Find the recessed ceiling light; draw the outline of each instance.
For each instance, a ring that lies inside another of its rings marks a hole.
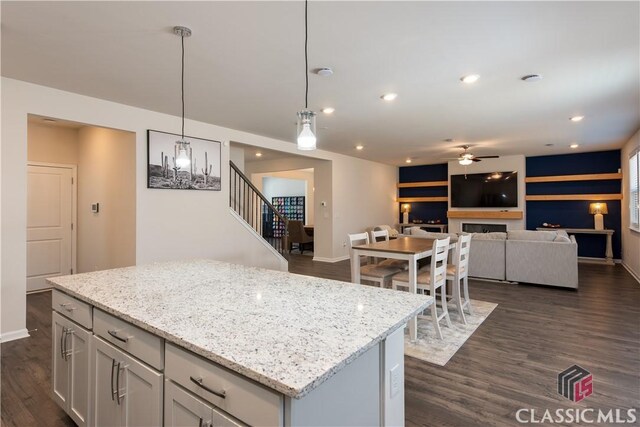
[[[327,67],[323,67],[315,70],[315,73],[323,77],[327,77],[332,75],[333,74],[333,70],[331,68]]]
[[[405,160],[405,163],[410,164],[408,163],[412,163],[412,159],[409,158]]]
[[[527,82],[535,82],[539,81],[543,79],[543,76],[539,74],[529,74],[531,75],[526,75],[520,78],[524,81]]]
[[[583,120],[584,118],[584,116],[574,116],[569,119],[574,122],[579,122]]]
[[[459,79],[464,83],[469,84],[475,83],[480,77],[480,76],[476,74],[472,74],[470,75],[464,76]]]
[[[363,150],[364,146],[361,144],[359,144],[355,146],[356,150]]]
[[[260,152],[256,152],[255,155],[257,157],[262,157],[263,154]]]
[[[382,99],[386,101],[392,101],[396,99],[398,95],[395,93],[389,93],[381,96],[381,100]]]
[[[574,143],[570,145],[570,148],[575,149],[579,147],[580,146],[576,143]]]
[[[325,114],[332,114],[335,110],[335,109],[331,107],[326,107],[328,108],[324,108],[320,111]]]

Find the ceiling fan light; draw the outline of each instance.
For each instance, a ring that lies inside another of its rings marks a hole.
[[[459,164],[464,166],[471,165],[473,162],[471,158],[469,157],[464,157],[460,159],[459,160]]]

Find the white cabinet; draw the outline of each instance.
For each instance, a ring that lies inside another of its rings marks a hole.
[[[93,416],[94,426],[157,426],[162,425],[162,419],[163,375],[157,371],[132,357],[98,337],[94,335],[93,339],[92,388],[92,399],[94,403]]]
[[[245,425],[220,412],[215,408],[211,404],[200,399],[169,380],[165,380],[165,414],[164,427],[236,427]]]
[[[91,332],[72,321],[53,311],[52,316],[52,345],[53,349],[52,360],[52,386],[54,399],[74,421],[78,426],[83,427],[87,425],[88,415],[89,369],[91,338]]]

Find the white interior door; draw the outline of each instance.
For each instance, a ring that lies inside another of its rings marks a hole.
[[[35,165],[28,165],[27,194],[28,203],[27,216],[27,292],[48,288],[44,278],[56,276],[71,274],[74,262],[73,255],[73,238],[74,205],[75,199],[73,190],[74,186],[73,178],[75,171],[72,167],[58,167]]]

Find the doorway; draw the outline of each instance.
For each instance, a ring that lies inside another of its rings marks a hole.
[[[27,169],[27,293],[50,288],[45,279],[49,277],[72,274],[76,271],[76,250],[77,196],[76,188],[77,178],[77,170],[75,165],[49,163],[29,162]]]

